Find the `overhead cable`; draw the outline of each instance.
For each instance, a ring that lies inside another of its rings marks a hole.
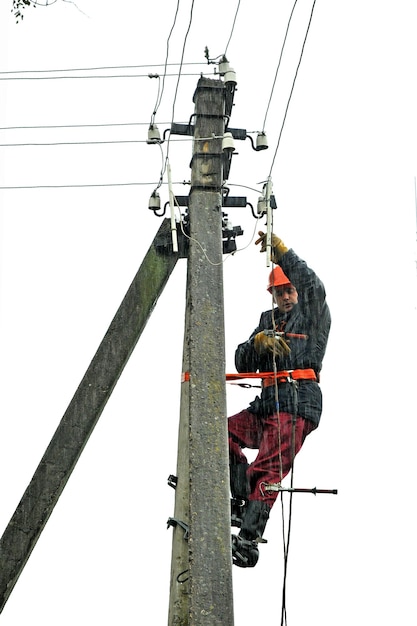
[[[177,82],[174,94],[172,109],[172,123],[174,122],[175,110],[176,101],[178,93],[180,79],[183,74],[182,71],[185,49],[187,41],[191,27],[193,16],[194,4],[195,0],[192,0],[190,11],[189,21],[186,33],[184,39],[182,51],[180,64],[177,76]],[[169,135],[167,146],[167,159],[168,157],[170,139]]]
[[[15,130],[25,130],[48,129],[54,129],[77,128],[89,128],[112,127],[132,126],[139,125],[147,125],[147,122],[122,122],[120,123],[113,123],[91,124],[77,124],[55,125],[47,125],[25,126],[16,126],[0,127],[0,131]],[[170,122],[161,122],[161,124],[166,125],[170,124]]]
[[[271,174],[274,164],[278,150],[286,119],[290,103],[298,73],[301,63],[308,34],[310,29],[311,24],[316,1],[314,0],[312,6],[308,23],[299,59],[293,80],[292,85],[288,99],[277,143],[276,147],[272,161],[269,176]]]
[[[262,128],[262,132],[265,132],[266,121],[272,99],[274,92],[277,78],[280,67],[283,54],[291,22],[294,12],[298,0],[295,0],[291,11],[286,30],[283,42],[281,49],[279,58],[271,91],[268,103],[265,114],[265,116]]]
[[[116,144],[129,144],[134,143],[139,144],[148,142],[145,140],[101,140],[99,141],[84,141],[62,142],[49,142],[15,143],[0,143],[0,147],[40,147],[44,146],[49,147],[49,146],[72,145],[77,146],[75,145]],[[191,142],[193,137],[185,137],[183,138],[176,138],[171,141],[178,142]]]
[[[224,56],[226,56],[229,44],[233,35],[236,22],[237,16],[239,12],[240,6],[240,0],[238,0],[237,6],[233,22],[229,38],[227,44],[225,48]]]
[[[159,107],[161,103],[164,90],[165,81],[167,66],[168,66],[169,50],[170,39],[172,34],[175,27],[176,22],[178,14],[180,0],[177,0],[177,4],[174,17],[173,23],[170,30],[169,34],[167,38],[166,47],[166,54],[163,73],[162,86],[160,91],[158,91],[158,95],[154,110],[152,114],[151,123],[154,123],[155,116]]]
[[[159,67],[176,66],[180,63],[160,63],[158,64],[127,65],[111,66],[104,66],[77,68],[43,69],[45,70],[16,70],[0,71],[0,75],[29,73],[33,74],[35,73],[72,72],[95,71],[126,69],[137,69],[147,67]],[[187,62],[182,65],[201,65],[203,62]]]
[[[117,183],[103,183],[67,184],[45,185],[29,185],[7,186],[0,186],[0,190],[4,190],[41,189],[51,189],[74,188],[101,187],[109,187],[132,186],[143,186],[154,185],[157,183],[147,182],[139,182],[135,182]],[[180,184],[186,184],[185,182]]]
[[[186,45],[190,30],[193,18],[194,0],[192,0],[190,11],[189,21],[186,33],[184,38],[181,59],[177,76],[177,81],[175,89],[172,107],[171,127],[174,121],[176,100],[177,98],[180,79],[182,75],[182,70]],[[169,155],[169,149],[171,138],[171,133],[169,133],[167,142],[166,151],[165,161],[163,163],[160,175],[160,179],[156,188],[153,193],[161,186],[165,172],[167,167]],[[179,0],[178,0],[174,23],[171,29],[168,41],[170,37],[173,29],[175,25],[176,18],[179,5]]]
[[[149,74],[114,74],[112,75],[90,75],[84,76],[80,75],[74,76],[26,76],[10,77],[8,76],[4,77],[0,76],[0,81],[12,81],[33,80],[31,81],[40,80],[67,80],[100,79],[108,79],[131,78],[150,78]],[[183,73],[182,76],[201,76],[203,72],[197,73]],[[173,74],[165,74],[165,77],[178,77],[178,72]]]
[[[72,145],[84,145],[107,144],[118,144],[141,143],[146,143],[146,140],[99,140],[95,141],[81,141],[59,142],[38,142],[16,143],[0,143],[0,147],[34,147],[49,146]]]

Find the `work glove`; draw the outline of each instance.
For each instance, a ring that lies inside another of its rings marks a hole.
[[[288,250],[283,241],[273,233],[271,235],[271,261],[276,265],[282,257]],[[260,237],[256,240],[255,245],[261,243],[261,247],[260,251],[261,253],[266,251],[266,241],[267,235],[263,231],[259,231],[258,233]]]
[[[288,344],[282,336],[265,331],[261,331],[254,336],[254,347],[257,353],[261,355],[266,353],[275,354],[275,356],[283,357],[288,356],[291,350]]]

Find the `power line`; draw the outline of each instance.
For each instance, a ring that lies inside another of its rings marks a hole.
[[[10,143],[0,143],[0,147],[40,147],[44,146],[48,147],[53,146],[74,145],[74,146],[78,145],[115,144],[148,143],[148,141],[144,139],[142,140],[139,139],[135,140],[107,140],[85,141],[59,142],[44,142]],[[174,142],[192,142],[192,137],[186,136],[172,139],[170,140]]]
[[[72,188],[95,187],[107,187],[130,186],[153,186],[160,183],[150,182],[146,182],[132,181],[134,182],[114,183],[95,183],[51,185],[27,185],[5,186],[0,186],[0,190],[34,189]],[[228,183],[227,187],[236,187],[249,190],[259,195],[261,190],[244,184],[236,183]],[[190,186],[190,181],[182,180],[184,181],[173,181],[172,184],[176,186]],[[161,186],[168,185],[168,183],[161,182]]]
[[[273,158],[271,163],[270,174],[271,174],[274,164],[278,150],[286,119],[290,103],[301,63],[306,43],[312,20],[314,10],[316,2],[316,0],[313,0],[311,11],[303,42],[298,63],[296,69],[293,80],[284,115],[276,147]]]
[[[237,7],[235,13],[234,19],[233,21],[231,30],[228,41],[225,48],[224,56],[226,56],[229,45],[233,35],[236,22],[240,7],[240,0],[238,0]]]
[[[30,185],[8,186],[0,186],[0,190],[33,189],[55,189],[70,188],[103,187],[109,187],[132,186],[143,186],[154,185],[157,183],[147,182],[141,182],[133,181],[135,182],[117,183],[102,183],[68,184],[46,185]],[[188,184],[184,182],[183,184]]]
[[[182,72],[185,50],[193,18],[194,4],[194,0],[192,0],[190,11],[188,27],[187,28],[183,43],[180,66],[177,75],[177,79],[172,106],[172,124],[174,121],[176,100],[177,100],[179,85]],[[167,142],[165,160],[162,164],[159,183],[157,188],[161,185],[168,161],[169,150],[171,138],[171,133],[169,133]],[[180,1],[178,0],[174,21],[173,25],[170,32],[169,38],[175,25]],[[167,42],[167,56],[168,54],[169,37]],[[153,123],[156,111],[155,110],[152,119]],[[158,107],[162,101],[159,99]],[[164,79],[165,81],[166,74],[164,74]],[[161,97],[162,99],[162,92]]]
[[[39,142],[17,143],[0,143],[0,147],[34,147],[49,146],[72,145],[84,145],[107,144],[117,144],[140,143],[147,143],[147,140],[105,140],[101,141],[87,141],[65,142]]]
[[[44,76],[6,77],[0,77],[0,81],[19,81],[28,80],[32,81],[41,80],[67,80],[100,79],[108,79],[131,78],[146,78],[153,77],[149,74],[115,74],[111,75],[98,75],[80,76],[81,75],[74,76]],[[183,73],[182,76],[190,76],[198,77],[209,74],[213,74],[214,72],[200,72],[196,73]],[[173,74],[165,74],[164,77],[178,77],[177,73]]]
[[[87,67],[81,68],[66,68],[56,69],[34,70],[16,70],[0,71],[0,75],[28,73],[42,73],[65,72],[99,71],[107,70],[128,69],[137,69],[146,67],[177,66],[181,63],[163,63],[161,64],[154,64],[132,65],[108,66]],[[200,65],[205,62],[186,62],[181,65]]]
[[[282,58],[286,43],[290,26],[296,5],[299,0],[295,0],[288,20],[285,34],[277,66],[274,79],[272,86],[270,95],[268,103],[265,114],[262,130],[263,132],[265,129],[266,121],[274,92],[278,74],[281,64]]]
[[[125,126],[144,125],[148,125],[148,122],[126,122],[124,123],[114,123],[92,124],[78,124],[56,125],[48,125],[26,126],[18,126],[0,127],[0,131],[5,130],[25,130],[44,129],[79,128],[120,127]],[[170,122],[161,122],[161,124],[170,124]]]
[[[177,4],[174,17],[173,23],[170,30],[167,40],[166,45],[166,56],[164,66],[163,76],[162,81],[162,87],[158,93],[156,103],[152,115],[151,120],[151,124],[154,124],[155,116],[160,105],[162,100],[164,90],[166,73],[167,67],[168,66],[169,48],[170,39],[174,29],[176,22],[178,14],[179,6],[179,0],[177,0]]]
[[[177,76],[177,80],[172,107],[172,121],[174,121],[175,109],[176,102],[178,94],[179,85],[180,79],[184,74],[182,72],[183,63],[186,45],[190,31],[193,18],[194,4],[194,0],[192,0],[190,11],[189,21],[183,44],[181,56],[181,61],[179,69]],[[168,139],[167,152],[167,159],[168,157],[170,139],[170,135]]]

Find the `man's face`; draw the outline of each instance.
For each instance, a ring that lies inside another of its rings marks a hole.
[[[287,284],[271,288],[275,302],[280,312],[285,313],[291,311],[294,305],[298,303],[298,294],[296,288],[291,284]]]

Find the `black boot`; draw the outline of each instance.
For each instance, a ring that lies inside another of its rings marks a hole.
[[[232,536],[232,553],[233,563],[240,567],[254,567],[258,561],[259,555],[258,543],[262,542],[262,537],[269,517],[270,507],[267,503],[258,501],[250,501],[247,506],[246,513],[238,536]]]
[[[238,464],[230,464],[230,485],[232,497],[231,502],[231,526],[241,527],[245,513],[249,494],[249,484],[246,473],[249,466],[247,463],[242,463]]]
[[[240,537],[241,536],[232,535],[232,556],[233,564],[243,568],[256,566],[259,556],[259,550],[255,541],[246,540]]]

